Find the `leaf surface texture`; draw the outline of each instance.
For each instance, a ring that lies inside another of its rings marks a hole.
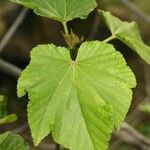
[[[11,1],[22,5],[30,8],[33,9],[36,14],[42,16],[54,19],[59,21],[64,22],[72,20],[76,18],[86,18],[89,13],[96,7],[96,1],[94,0],[11,0]]]
[[[73,150],[106,150],[114,127],[119,127],[124,119],[130,105],[132,97],[132,92],[131,88],[135,87],[136,83],[134,75],[130,69],[126,64],[122,55],[114,49],[114,47],[109,44],[97,41],[85,42],[80,46],[77,58],[75,61],[71,61],[68,48],[58,47],[52,44],[46,45],[40,45],[33,49],[31,53],[31,62],[23,72],[18,82],[18,96],[21,97],[27,92],[30,100],[28,106],[28,119],[35,145],[38,145],[42,139],[50,133],[51,133],[55,141],[67,148]]]

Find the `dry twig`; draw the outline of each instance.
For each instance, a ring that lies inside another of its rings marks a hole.
[[[22,22],[26,15],[28,11],[28,9],[27,8],[23,8],[17,17],[12,25],[8,30],[0,42],[0,54],[10,39],[18,28],[19,26]]]
[[[135,4],[128,0],[121,0],[128,9],[137,17],[144,22],[148,24],[150,24],[150,16],[145,13],[136,6]]]
[[[144,136],[139,132],[131,126],[128,124],[124,122],[122,125],[121,130],[117,133],[116,134],[119,138],[120,139],[124,142],[126,143],[134,146],[141,149],[142,150],[149,150],[150,148],[150,139],[149,139]]]
[[[2,59],[0,59],[0,71],[1,71],[10,75],[16,78],[18,78],[22,71],[21,69],[14,65]]]

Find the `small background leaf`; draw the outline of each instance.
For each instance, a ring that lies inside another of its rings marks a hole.
[[[0,118],[4,117],[7,113],[6,107],[7,103],[7,101],[6,97],[5,97],[1,95],[0,96]]]
[[[0,124],[4,124],[13,122],[17,120],[17,116],[14,114],[10,114],[12,115],[8,115],[0,119]]]
[[[142,103],[144,104],[140,104],[138,107],[139,111],[150,114],[150,103]]]
[[[29,148],[27,144],[26,144],[21,136],[13,134],[9,132],[5,132],[7,133],[0,134],[0,150],[29,150]]]
[[[7,102],[7,98],[4,96],[0,95],[0,124],[10,123],[16,121],[17,120],[17,116],[14,114],[6,115],[8,114],[6,108]]]

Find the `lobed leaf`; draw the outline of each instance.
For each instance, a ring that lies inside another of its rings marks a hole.
[[[29,150],[29,148],[27,144],[26,144],[21,136],[13,134],[9,132],[5,132],[7,133],[0,134],[0,150]]]
[[[51,133],[55,141],[67,148],[73,150],[84,150],[82,149],[91,150],[106,150],[114,127],[119,127],[124,119],[130,105],[132,97],[132,93],[131,88],[135,87],[136,83],[134,75],[130,69],[126,64],[122,55],[114,49],[114,47],[109,44],[102,42],[95,41],[83,43],[79,49],[77,58],[74,62],[70,59],[69,50],[62,47],[57,47],[53,44],[47,45],[40,45],[33,49],[31,53],[31,61],[27,68],[23,72],[19,79],[17,88],[19,97],[24,96],[27,91],[30,100],[28,106],[28,119],[32,135],[35,145],[38,145],[42,139],[50,133]]]
[[[72,20],[76,18],[86,18],[86,17],[96,6],[96,1],[94,0],[11,0],[11,1],[22,5],[30,8],[33,9],[36,14],[42,16],[54,19],[59,21],[64,22]]]
[[[128,46],[133,50],[140,55],[141,58],[145,60],[149,65],[150,63],[150,47],[143,43],[142,38],[141,38],[137,23],[133,22],[130,23],[125,21],[122,21],[118,18],[114,16],[109,12],[105,11],[100,11],[100,15],[101,15],[105,23],[110,30],[113,36],[117,38],[127,45]]]

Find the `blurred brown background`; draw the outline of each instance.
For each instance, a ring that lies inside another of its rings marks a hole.
[[[13,64],[23,69],[29,62],[29,54],[31,49],[38,44],[53,43],[57,45],[66,46],[62,35],[63,29],[61,24],[55,21],[42,17],[35,15],[31,10],[27,10],[21,24],[17,29],[0,53],[0,58]],[[144,61],[140,59],[138,55],[122,43],[117,40],[113,40],[112,42],[118,51],[122,52],[128,63],[132,69],[136,76],[138,85],[134,91],[134,97],[131,108],[126,119],[127,123],[128,122],[148,138],[150,138],[150,114],[143,112],[138,109],[140,104],[146,102],[150,103],[150,67]],[[8,97],[8,111],[11,113],[16,113],[18,117],[17,122],[11,124],[5,125],[0,127],[0,131],[4,132],[8,130],[17,133],[21,134],[29,144],[33,147],[32,140],[30,136],[30,132],[27,124],[26,115],[26,106],[28,101],[27,97],[22,98],[22,101],[17,99],[16,93],[16,89],[17,77],[11,76],[5,69],[0,68],[0,93]],[[138,11],[143,13],[139,15],[136,11],[133,11],[125,0],[98,0],[98,8],[111,11],[114,14],[122,19],[122,20],[135,21],[139,24],[140,31],[143,39],[149,46],[150,43],[150,0],[127,0],[132,3]],[[80,36],[84,36],[84,40],[102,40],[108,37],[110,34],[109,30],[107,29],[95,10],[95,11],[90,14],[86,20],[75,19],[75,20],[69,23],[69,28],[72,28],[75,33]],[[7,0],[0,0],[0,40],[4,40],[3,39],[9,29],[15,21],[16,17],[19,15],[23,8],[21,6],[13,4],[13,3]],[[136,146],[136,144],[127,142],[126,140],[121,139],[114,135],[111,141],[110,149],[115,150],[136,150],[143,148]],[[36,149],[45,150],[61,149],[59,145],[54,144],[50,138],[46,138]],[[128,139],[127,135],[123,135]]]

